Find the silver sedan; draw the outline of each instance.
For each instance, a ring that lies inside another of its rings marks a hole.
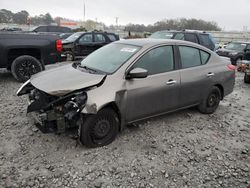
[[[82,143],[89,147],[96,147],[106,145],[112,142],[119,131],[123,130],[124,125],[139,121],[147,118],[191,107],[196,106],[201,113],[209,114],[215,112],[221,100],[233,91],[235,80],[235,67],[227,60],[220,57],[215,53],[197,44],[184,41],[153,39],[138,39],[134,40],[125,40],[112,43],[98,50],[91,54],[78,64],[76,63],[48,70],[35,75],[18,90],[17,95],[29,94],[30,103],[28,107],[28,113],[35,114],[36,120],[41,130],[45,132],[52,129],[58,132],[62,132],[71,127],[79,127],[79,136]]]

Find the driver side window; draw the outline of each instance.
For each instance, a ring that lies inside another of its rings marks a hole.
[[[82,36],[79,40],[79,44],[81,44],[92,43],[93,39],[92,34],[86,34]]]
[[[141,57],[133,66],[133,68],[142,68],[147,70],[148,71],[148,75],[152,75],[167,72],[173,70],[174,70],[174,61],[173,50],[172,46],[164,46],[156,48],[152,50],[151,50]]]

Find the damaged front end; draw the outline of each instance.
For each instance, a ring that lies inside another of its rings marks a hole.
[[[87,101],[87,94],[84,90],[80,90],[67,94],[63,96],[56,96],[48,94],[36,88],[28,81],[18,90],[17,94],[18,96],[28,94],[29,106],[28,104],[27,113],[31,115],[35,121],[39,129],[43,132],[55,132],[60,133],[65,132],[66,128],[78,127],[81,119],[81,112],[85,106]]]

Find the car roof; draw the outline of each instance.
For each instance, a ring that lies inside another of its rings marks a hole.
[[[191,33],[204,34],[208,35],[210,34],[204,31],[194,30],[179,30],[181,31],[175,30],[162,30],[160,31],[156,31],[159,32],[165,32],[180,33]]]
[[[147,38],[145,39],[129,39],[117,41],[114,43],[119,44],[126,44],[131,45],[144,47],[149,46],[147,47],[154,46],[164,44],[169,44],[174,45],[172,44],[181,45],[186,45],[200,48],[201,49],[206,49],[206,50],[208,49],[198,44],[191,42],[182,40],[166,39],[157,39]]]

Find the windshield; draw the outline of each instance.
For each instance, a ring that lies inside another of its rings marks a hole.
[[[236,50],[243,51],[245,49],[246,45],[247,44],[241,43],[229,43],[225,48],[229,50]]]
[[[131,45],[121,44],[116,44],[112,43],[112,44],[107,45],[97,50],[85,58],[81,63],[81,67],[87,67],[90,69],[105,73],[110,74],[114,72],[129,59],[140,49],[140,47]]]
[[[75,33],[73,34],[64,40],[68,41],[72,41],[73,42],[80,37],[83,33]]]
[[[169,32],[159,31],[161,32],[156,32],[152,34],[149,38],[160,39],[171,39],[173,37],[174,33],[170,32]]]

